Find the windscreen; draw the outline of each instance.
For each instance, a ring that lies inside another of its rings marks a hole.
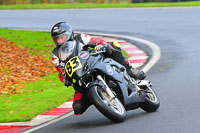
[[[70,58],[71,53],[72,54],[75,47],[76,43],[75,41],[69,41],[65,43],[59,48],[58,53],[59,57],[61,61],[65,61],[69,56]]]

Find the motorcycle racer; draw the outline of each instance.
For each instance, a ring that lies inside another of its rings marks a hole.
[[[52,52],[52,61],[55,66],[55,67],[59,73],[59,77],[60,81],[64,83],[64,85],[68,86],[72,84],[70,82],[65,80],[64,75],[64,67],[65,63],[60,60],[59,57],[58,49],[59,49],[61,45],[68,41],[77,41],[82,43],[83,44],[83,48],[87,48],[89,47],[93,48],[97,51],[107,50],[104,54],[105,56],[113,59],[124,66],[126,69],[128,74],[133,78],[142,80],[146,77],[145,73],[136,69],[132,67],[128,61],[128,60],[122,53],[122,51],[120,47],[120,44],[116,42],[111,43],[107,43],[105,40],[94,37],[92,37],[86,34],[80,34],[74,35],[72,28],[72,27],[69,23],[63,22],[59,22],[52,27],[51,31],[51,35],[53,40],[56,45],[56,47]],[[76,115],[84,113],[86,109],[90,106],[90,104],[82,92],[80,86],[75,84],[74,87],[75,91],[73,104],[73,108],[74,112]]]

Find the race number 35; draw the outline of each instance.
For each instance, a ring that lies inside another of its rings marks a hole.
[[[66,71],[70,78],[71,76],[72,78],[73,73],[77,70],[81,68],[82,68],[82,66],[78,57],[79,56],[76,56],[72,58],[66,63],[65,68]]]

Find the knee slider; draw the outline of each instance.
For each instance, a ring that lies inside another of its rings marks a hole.
[[[75,101],[73,105],[73,109],[75,114],[82,114],[85,110],[82,104],[81,105],[81,101]]]

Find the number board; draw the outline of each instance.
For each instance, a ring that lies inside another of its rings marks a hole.
[[[72,58],[66,63],[65,68],[66,71],[70,78],[71,76],[72,78],[73,73],[77,70],[83,67],[82,66],[82,65],[78,57],[79,56],[76,56]]]

